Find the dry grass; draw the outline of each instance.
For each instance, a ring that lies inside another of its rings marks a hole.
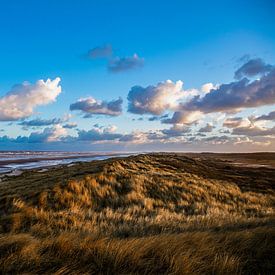
[[[161,155],[147,155],[75,165],[69,168],[60,168],[51,170],[45,174],[27,172],[19,177],[3,181],[0,186],[0,266],[3,273],[20,273],[93,274],[258,274],[272,274],[275,250],[274,209],[275,196],[274,187],[275,169],[238,168],[207,159],[199,159],[175,154]]]

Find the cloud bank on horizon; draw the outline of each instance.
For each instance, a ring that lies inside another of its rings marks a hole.
[[[145,117],[148,123],[159,125],[159,129],[143,131],[135,128],[130,132],[120,132],[115,125],[102,126],[95,124],[89,129],[80,129],[71,114],[58,118],[45,119],[38,117],[34,119],[30,119],[35,113],[37,106],[50,104],[57,100],[61,92],[60,77],[50,80],[39,80],[34,84],[26,82],[15,86],[0,99],[0,122],[15,122],[25,130],[34,129],[29,135],[20,135],[16,137],[11,137],[3,134],[0,138],[0,144],[16,145],[21,146],[28,144],[58,144],[63,148],[68,148],[73,144],[83,144],[93,146],[93,148],[104,149],[109,148],[123,150],[182,150],[187,147],[189,151],[208,149],[226,151],[241,147],[247,150],[275,150],[275,111],[255,116],[251,112],[256,108],[275,105],[275,65],[267,64],[259,57],[245,61],[235,72],[233,82],[217,84],[207,83],[199,88],[185,89],[182,80],[175,81],[166,80],[157,84],[144,87],[137,85],[130,88],[127,97],[128,105],[124,111],[122,97],[110,100],[96,99],[92,96],[78,99],[67,107],[68,111],[76,111],[76,117],[92,121],[94,117],[101,116],[112,118],[122,116],[138,116],[141,122]],[[88,52],[91,58],[105,57],[112,55],[112,47],[108,48],[98,47]],[[124,70],[137,66],[127,59],[118,59],[113,68],[121,66]],[[239,115],[245,112],[251,113],[245,117]],[[132,59],[139,59],[135,55]]]

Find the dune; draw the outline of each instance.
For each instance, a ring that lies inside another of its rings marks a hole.
[[[113,158],[106,160],[77,163],[69,167],[64,165],[46,170],[41,173],[37,170],[24,171],[21,175],[10,177],[2,177],[0,184],[0,271],[5,274],[173,274],[270,274],[274,273],[275,253],[275,171],[274,166],[275,154],[235,155],[159,153]],[[245,163],[245,159],[249,165],[235,165],[239,162]],[[250,166],[260,162],[260,166]]]

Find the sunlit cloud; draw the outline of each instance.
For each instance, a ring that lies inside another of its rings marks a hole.
[[[185,96],[182,89],[183,83],[182,81],[178,81],[175,83],[168,79],[167,81],[159,83],[155,86],[150,86],[146,87],[136,86],[132,87],[128,94],[128,111],[135,114],[143,114],[162,115],[165,111],[170,110],[174,110],[178,105],[178,101]]]
[[[39,80],[34,84],[27,82],[13,86],[13,88],[4,96],[0,98],[0,121],[12,121],[21,119],[26,118],[30,116],[34,113],[35,108],[42,105],[46,105],[55,101],[57,97],[61,92],[61,86],[59,85],[60,79],[58,76],[56,79],[52,80],[49,79],[45,81],[43,80]]]

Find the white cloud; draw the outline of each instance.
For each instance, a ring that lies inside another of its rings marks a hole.
[[[17,120],[28,117],[34,113],[35,107],[48,104],[55,101],[56,97],[61,93],[61,86],[59,85],[60,79],[58,76],[56,79],[52,80],[49,79],[45,81],[43,80],[39,80],[34,84],[26,82],[22,84],[16,85],[4,96],[0,100],[0,121],[12,121]]]
[[[178,81],[174,84],[171,80],[167,80],[167,81],[159,83],[155,86],[149,86],[145,88],[138,86],[133,86],[128,95],[128,102],[129,100],[128,111],[137,114],[146,114],[161,115],[164,111],[169,110],[174,110],[178,105],[178,100],[183,98],[185,95],[182,89],[183,83],[182,81]]]
[[[205,84],[201,86],[201,91],[205,94],[209,93],[211,90],[216,90],[219,86],[220,85],[215,85],[212,83],[205,83]]]
[[[60,125],[58,124],[51,128],[45,128],[43,132],[34,132],[29,136],[28,141],[30,143],[36,143],[51,142],[55,142],[60,141],[67,136],[67,131]]]
[[[162,120],[162,123],[169,124],[182,124],[189,125],[197,123],[200,118],[201,118],[203,114],[199,111],[178,111],[173,114],[172,118]]]

